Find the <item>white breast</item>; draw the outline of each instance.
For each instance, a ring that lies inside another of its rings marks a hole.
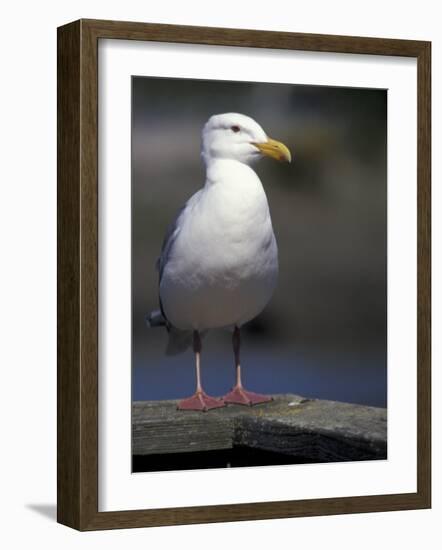
[[[259,178],[251,168],[239,162],[228,160],[219,160],[211,165],[207,175],[207,181],[203,190],[191,199],[181,217],[175,238],[162,273],[160,285],[160,296],[163,309],[169,321],[177,328],[202,330],[243,324],[259,314],[268,302],[275,288],[278,270],[277,249],[266,196]]]

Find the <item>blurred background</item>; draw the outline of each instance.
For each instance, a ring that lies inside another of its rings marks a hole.
[[[272,300],[261,315],[242,329],[242,353],[243,381],[246,389],[266,393],[288,393],[385,407],[387,403],[387,262],[387,94],[385,90],[342,88],[280,84],[191,80],[132,77],[132,210],[133,400],[177,399],[191,395],[195,389],[194,362],[192,350],[174,357],[165,357],[166,333],[165,329],[147,329],[144,319],[147,313],[158,308],[158,276],[155,265],[166,229],[183,203],[204,184],[205,174],[200,152],[202,126],[213,113],[238,112],[251,116],[262,126],[268,135],[285,143],[292,152],[293,160],[290,165],[264,159],[255,167],[267,194],[279,251],[280,272],[278,286]],[[212,395],[223,395],[234,385],[234,367],[230,333],[226,331],[212,331],[203,342],[202,379],[205,390]]]

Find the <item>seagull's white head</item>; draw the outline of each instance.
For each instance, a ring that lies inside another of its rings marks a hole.
[[[231,159],[247,164],[251,164],[265,155],[281,161],[291,162],[291,155],[289,149],[282,143],[268,137],[260,125],[250,117],[237,113],[224,113],[226,114],[213,115],[204,126],[202,134],[202,155],[207,165],[215,159]]]

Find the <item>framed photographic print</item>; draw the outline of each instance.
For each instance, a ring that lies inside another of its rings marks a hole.
[[[80,530],[90,530],[426,508],[431,506],[430,443],[430,42],[88,20],[80,20],[58,28],[58,521]]]

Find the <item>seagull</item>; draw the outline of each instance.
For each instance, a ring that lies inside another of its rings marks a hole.
[[[243,325],[257,316],[269,302],[276,286],[278,274],[278,251],[267,199],[262,183],[252,167],[255,162],[265,156],[281,161],[291,162],[291,154],[286,145],[267,136],[262,127],[250,117],[237,113],[212,115],[202,130],[202,156],[206,169],[205,185],[189,199],[168,228],[157,263],[159,275],[159,294],[160,310],[153,311],[147,318],[148,326],[166,326],[169,333],[168,353],[173,354],[192,346],[195,355],[196,389],[194,394],[178,403],[177,409],[205,411],[230,404],[251,405],[272,401],[271,397],[246,390],[242,385],[240,355],[240,330]],[[212,397],[203,390],[201,379],[201,365],[202,337],[209,329],[233,329],[232,340],[236,375],[235,384],[229,393],[221,398]]]

